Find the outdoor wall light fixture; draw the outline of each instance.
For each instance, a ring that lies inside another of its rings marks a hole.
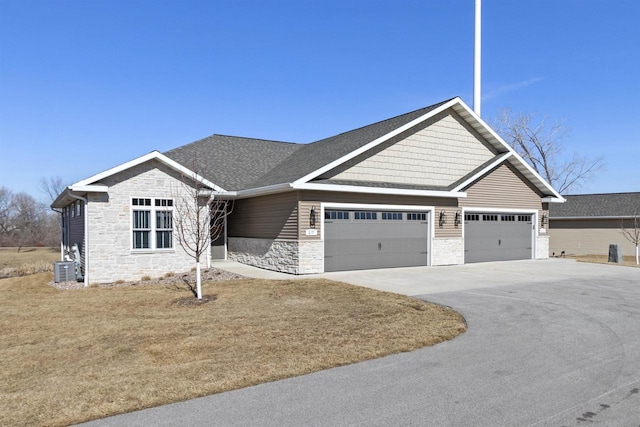
[[[442,227],[445,223],[446,225],[446,212],[443,210],[441,210],[439,214],[439,226]]]
[[[461,211],[457,211],[455,215],[454,222],[454,224],[456,227],[460,225],[462,220],[462,216]]]
[[[316,212],[316,207],[314,206],[312,206],[310,210],[309,217],[309,222],[310,228],[315,228],[316,222],[317,213]]]
[[[543,214],[541,218],[541,224],[544,225],[547,223],[548,218],[546,214]]]

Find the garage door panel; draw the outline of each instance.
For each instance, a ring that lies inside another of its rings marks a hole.
[[[427,265],[428,261],[427,251],[428,245],[428,221],[408,221],[406,214],[401,215],[402,220],[382,220],[382,212],[376,212],[377,216],[376,220],[355,220],[354,211],[350,211],[349,218],[340,220],[325,220],[324,228],[325,248],[325,271],[331,271],[365,269],[400,267],[423,265]]]
[[[474,213],[465,215],[465,263],[508,260],[532,259],[532,228],[531,215],[516,215],[508,213]]]

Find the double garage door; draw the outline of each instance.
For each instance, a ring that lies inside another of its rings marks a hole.
[[[465,263],[527,259],[532,259],[532,232],[533,228],[532,215],[528,214],[498,213],[465,213],[465,220],[464,238],[465,246]]]
[[[425,266],[428,262],[429,223],[429,212],[423,212],[366,210],[334,210],[326,209],[324,215],[325,271],[333,271],[416,266]]]

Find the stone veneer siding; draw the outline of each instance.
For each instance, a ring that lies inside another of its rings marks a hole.
[[[432,240],[432,265],[436,266],[441,265],[451,265],[464,264],[464,242],[463,238],[436,238]]]
[[[246,238],[228,237],[228,258],[246,264],[270,270],[294,274],[299,274],[298,249],[298,241],[293,240],[271,239]]]
[[[90,283],[110,283],[120,280],[139,280],[144,276],[159,277],[169,272],[178,273],[188,271],[195,266],[195,260],[186,253],[178,243],[174,234],[174,248],[169,250],[132,251],[132,235],[131,198],[175,198],[182,188],[181,178],[158,162],[152,161],[134,167],[107,178],[100,183],[109,186],[108,193],[90,193],[86,213],[88,217],[88,237],[89,279]]]
[[[299,274],[305,274],[320,273],[324,272],[324,242],[320,240],[316,240],[314,241],[299,241],[299,245],[298,249],[299,253]]]

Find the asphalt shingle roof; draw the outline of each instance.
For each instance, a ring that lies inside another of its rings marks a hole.
[[[308,144],[302,144],[247,138],[218,135],[211,136],[163,153],[189,169],[196,168],[205,178],[229,191],[249,189],[284,183],[290,183],[338,159],[380,137],[412,121],[450,101],[446,101]]]
[[[597,194],[573,195],[564,196],[567,202],[563,203],[551,203],[549,207],[551,218],[573,217],[612,217],[631,216],[640,214],[640,192],[632,193],[619,193]]]
[[[221,135],[217,134],[177,148],[163,154],[186,167],[199,173],[204,177],[215,184],[229,191],[251,188],[250,184],[257,181],[283,159],[300,149],[303,145],[292,143]]]

